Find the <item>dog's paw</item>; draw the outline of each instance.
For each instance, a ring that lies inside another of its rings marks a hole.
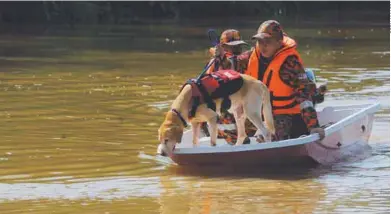
[[[243,140],[243,144],[250,144],[250,142],[251,142],[249,137],[246,137],[244,141]]]
[[[259,143],[263,143],[266,142],[265,138],[261,135],[257,135],[256,137],[256,141]]]

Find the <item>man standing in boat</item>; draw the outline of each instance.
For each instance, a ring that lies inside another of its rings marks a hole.
[[[270,20],[262,23],[258,29],[257,34],[252,37],[256,41],[256,46],[249,52],[244,53],[238,58],[241,60],[248,59],[248,65],[245,74],[250,75],[266,84],[271,93],[272,105],[276,129],[276,133],[275,140],[281,140],[295,138],[311,133],[318,133],[323,140],[325,134],[324,129],[320,129],[316,111],[313,104],[312,99],[313,94],[316,90],[316,85],[311,82],[307,77],[302,63],[302,59],[296,49],[296,42],[286,35],[278,21]]]

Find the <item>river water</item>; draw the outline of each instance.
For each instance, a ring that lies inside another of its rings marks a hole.
[[[142,30],[115,34],[50,36],[2,35],[0,41],[0,213],[168,213],[389,213],[390,195],[390,69],[389,34],[388,29],[371,27],[353,28],[287,29],[288,34],[297,39],[305,66],[315,70],[319,82],[328,82],[329,92],[326,97],[325,105],[342,104],[354,104],[378,101],[382,107],[376,114],[371,139],[372,155],[365,160],[337,164],[330,167],[318,167],[307,169],[264,170],[256,169],[241,171],[200,173],[179,168],[155,157],[157,143],[157,130],[169,105],[186,79],[197,76],[208,58],[206,52],[208,43],[204,34],[207,28],[199,27],[175,28],[175,34],[171,30],[161,31],[157,26]],[[243,29],[244,38],[250,38],[253,29]]]

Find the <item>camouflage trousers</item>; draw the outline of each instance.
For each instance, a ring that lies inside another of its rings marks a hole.
[[[303,135],[307,135],[310,133],[309,132],[301,114],[296,114],[290,115],[284,114],[282,115],[274,115],[274,122],[276,130],[276,139],[274,140],[283,140],[297,138]]]
[[[310,134],[302,118],[301,114],[296,114],[294,115],[274,115],[274,123],[276,132],[272,139],[272,141],[284,140],[289,139],[300,137],[301,135],[305,135]],[[227,142],[231,144],[235,144],[237,139],[237,129],[233,130],[218,130],[218,138],[224,138]],[[221,115],[219,123],[224,124],[234,124],[235,122],[233,115],[232,115],[227,112]],[[257,128],[247,119],[245,123],[246,134],[250,137],[254,135],[257,130]],[[246,139],[245,143],[249,140]]]

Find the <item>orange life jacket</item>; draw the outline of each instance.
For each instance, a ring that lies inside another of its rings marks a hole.
[[[293,55],[297,57],[300,63],[303,63],[300,56],[296,49],[296,42],[292,39],[284,35],[283,44],[283,48],[281,49],[274,55],[272,60],[268,66],[261,81],[267,86],[271,94],[271,101],[273,110],[273,114],[300,114],[300,104],[296,102],[296,95],[293,88],[282,81],[279,74],[280,69],[287,57]],[[251,54],[250,57],[247,69],[244,73],[258,79],[260,50],[257,42],[257,45]]]

